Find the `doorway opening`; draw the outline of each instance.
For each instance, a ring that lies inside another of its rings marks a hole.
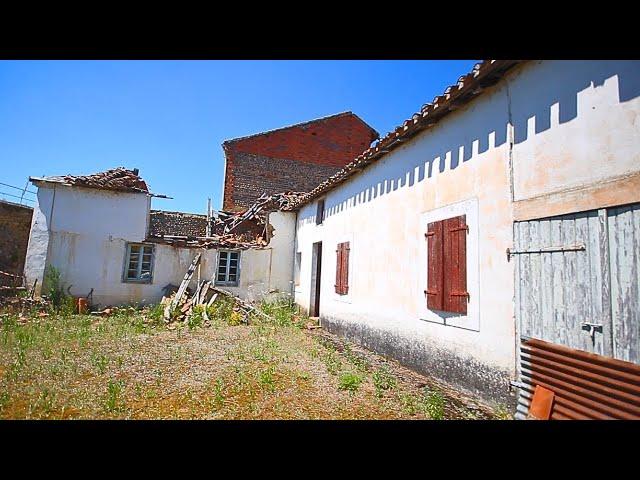
[[[320,317],[320,296],[321,274],[322,252],[322,242],[313,243],[312,256],[311,287],[310,316],[315,317]]]

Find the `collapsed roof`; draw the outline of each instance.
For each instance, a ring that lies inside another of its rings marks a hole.
[[[105,171],[82,176],[70,175],[58,176],[36,177],[29,177],[29,180],[36,183],[39,182],[60,184],[70,186],[74,186],[104,190],[133,193],[142,193],[154,196],[168,198],[163,195],[158,195],[150,193],[147,184],[138,174],[138,169],[129,170],[123,167],[119,167]]]
[[[272,195],[263,194],[256,200],[252,206],[244,211],[235,213],[222,211],[218,212],[218,216],[210,219],[205,215],[155,210],[150,211],[150,227],[147,241],[187,248],[206,248],[261,249],[267,246],[273,233],[273,229],[268,223],[267,214],[276,211],[285,210],[304,194],[303,192],[285,192]]]

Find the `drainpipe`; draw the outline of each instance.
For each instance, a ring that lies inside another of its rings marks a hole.
[[[40,291],[41,293],[44,286],[45,275],[47,268],[50,263],[51,238],[53,233],[53,223],[55,202],[56,194],[56,189],[57,187],[54,183],[53,188],[53,194],[52,201],[47,228],[48,237],[47,240],[47,251],[45,259],[45,263],[44,268],[42,272],[42,278],[40,284]]]
[[[295,211],[294,230],[294,236],[292,258],[293,258],[291,274],[292,279],[290,283],[291,284],[290,291],[291,298],[293,303],[295,303],[295,276],[297,245],[297,230],[299,211]]]
[[[513,151],[515,136],[511,106],[511,99],[509,79],[505,79],[506,92],[507,98],[507,105],[508,121],[507,128],[509,181],[510,197],[512,212],[513,214],[513,204],[515,200],[514,185],[513,160]],[[515,298],[515,294],[516,282],[520,281],[515,276],[515,265],[514,268],[513,276],[514,282],[514,295],[512,298],[514,330],[515,372],[516,382],[510,382],[509,389],[518,388],[515,384],[520,376],[520,333],[516,311]],[[512,217],[512,242],[515,246],[515,239],[513,235],[514,222]]]

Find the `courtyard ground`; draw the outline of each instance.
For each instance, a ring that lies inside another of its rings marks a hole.
[[[228,303],[217,301],[208,311],[209,322],[196,315],[186,324],[166,326],[161,318],[161,307],[118,309],[109,317],[31,311],[24,313],[0,312],[0,418],[11,419],[488,419],[509,417],[504,409],[494,410],[459,392],[343,340],[321,329],[307,330],[308,321],[286,304],[263,304],[260,308],[274,320],[270,321],[256,316],[246,326]]]

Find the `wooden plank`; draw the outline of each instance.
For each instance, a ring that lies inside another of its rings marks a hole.
[[[522,335],[529,337],[533,336],[530,311],[531,298],[530,279],[531,275],[530,260],[530,255],[521,255],[517,258],[520,263],[520,269],[521,275],[519,281],[521,308],[520,306],[521,324],[521,329]],[[519,249],[523,250],[529,248],[529,222],[519,222],[519,231],[520,245]]]
[[[198,253],[194,258],[186,273],[176,294],[172,301],[167,304],[164,311],[164,316],[165,320],[169,319],[173,311],[179,303],[183,296],[187,288],[195,270],[199,263],[201,257],[201,253]]]
[[[342,258],[343,254],[342,243],[338,243],[336,251],[336,273],[335,292],[338,294],[342,294],[342,269],[343,263]]]
[[[349,288],[348,276],[349,274],[349,264],[350,246],[350,242],[343,242],[342,265],[342,273],[341,271],[342,279],[342,286],[343,294],[348,294]]]
[[[612,356],[611,341],[611,332],[610,311],[608,305],[608,300],[602,293],[606,290],[608,296],[608,286],[605,290],[605,285],[607,285],[608,268],[604,271],[603,266],[608,264],[606,251],[607,247],[606,234],[604,237],[605,241],[603,244],[603,236],[600,231],[601,227],[600,215],[600,211],[591,211],[588,217],[588,238],[587,251],[589,258],[589,268],[591,311],[592,318],[590,321],[596,323],[601,323],[603,326],[601,331],[595,333],[594,338],[595,341],[594,352],[608,356]],[[605,210],[601,211],[606,214]]]
[[[520,291],[520,280],[521,276],[520,265],[520,258],[515,258],[514,269],[515,278],[514,279],[514,285],[515,289],[514,294],[514,298],[516,321],[516,335],[518,339],[521,334],[520,315],[521,304]],[[519,222],[513,222],[513,230],[514,248],[520,249]]]
[[[575,286],[577,282],[577,260],[576,256],[577,252],[564,252],[563,256],[565,277],[564,275],[564,295],[566,304],[567,341],[565,345],[572,348],[579,348],[582,342],[581,323],[578,317],[575,305],[580,301]],[[562,224],[562,229],[563,243],[568,244],[576,243],[575,223],[575,215],[568,215],[563,217]]]
[[[602,285],[600,295],[603,321],[606,331],[608,326],[608,332],[605,336],[604,340],[606,343],[604,350],[607,356],[615,357],[614,350],[614,327],[612,318],[611,275],[611,262],[609,240],[608,217],[608,213],[607,209],[600,209],[598,212],[598,242],[600,250],[599,256],[602,279]]]
[[[560,344],[566,345],[568,338],[566,319],[565,288],[564,256],[563,252],[555,252],[551,254],[552,274],[552,303],[553,327],[556,333],[555,335],[557,340]],[[562,219],[555,218],[550,221],[550,231],[552,244],[562,244]]]
[[[199,299],[197,303],[198,304],[202,304],[206,301],[206,297],[211,284],[211,281],[205,281],[205,282],[201,291]]]
[[[540,289],[540,298],[541,326],[543,338],[551,340],[555,339],[557,332],[554,325],[553,304],[553,284],[552,253],[540,253],[541,266]],[[551,233],[551,225],[550,220],[540,220],[540,226],[539,230],[540,238],[539,246],[542,248],[549,247],[553,245]]]
[[[427,308],[434,310],[443,310],[444,306],[443,295],[444,297],[444,282],[443,271],[444,267],[443,256],[443,222],[433,222],[428,225],[428,230],[426,235],[428,246],[428,269],[427,288],[425,292],[427,297]]]
[[[590,333],[582,328],[583,322],[600,323],[601,319],[594,317],[592,302],[590,259],[589,257],[592,252],[592,248],[587,251],[581,251],[575,252],[576,262],[576,287],[577,302],[571,307],[576,310],[576,323],[575,327],[580,335],[580,343],[575,347],[581,350],[596,353],[601,353],[595,349],[595,344]],[[576,241],[589,245],[589,230],[588,226],[589,212],[576,214],[575,219],[575,227]],[[601,336],[601,333],[597,332],[593,338]]]
[[[638,216],[638,205],[610,209],[609,215],[609,232],[611,260],[612,319],[614,335],[613,341],[615,358],[635,363],[640,363],[638,324],[640,320],[638,298],[639,294],[638,287],[640,283],[638,271],[639,265],[638,253],[640,237],[640,220]]]
[[[530,299],[531,301],[529,305],[530,313],[530,319],[532,326],[532,336],[539,339],[543,339],[541,303],[542,296],[541,292],[542,266],[541,254],[537,253],[528,254],[530,261]],[[536,250],[540,247],[540,221],[531,221],[529,224],[529,244],[526,249]]]

